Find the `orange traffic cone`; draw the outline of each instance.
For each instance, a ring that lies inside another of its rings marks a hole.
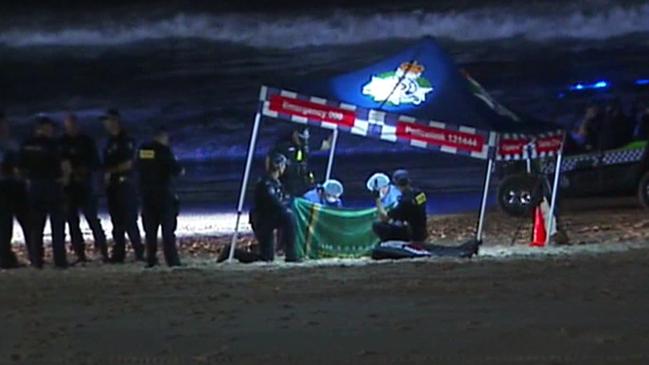
[[[545,222],[542,211],[540,205],[535,208],[533,227],[532,242],[528,245],[531,247],[544,247],[546,242],[546,233]]]

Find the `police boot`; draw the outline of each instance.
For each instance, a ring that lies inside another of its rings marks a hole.
[[[88,262],[88,260],[85,253],[85,249],[84,251],[80,251],[76,253],[77,259],[69,264],[71,265],[69,266],[74,266],[78,264],[83,264]]]
[[[10,254],[6,257],[0,258],[0,269],[12,269],[17,268],[21,266],[18,261],[14,253],[10,251]]]
[[[146,268],[153,268],[159,265],[157,258],[153,258],[155,259],[148,259],[146,264],[145,267]]]

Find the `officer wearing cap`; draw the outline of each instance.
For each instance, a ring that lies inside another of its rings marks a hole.
[[[309,130],[306,128],[302,130],[296,129],[292,131],[288,138],[282,140],[276,145],[271,154],[283,154],[287,159],[287,165],[285,173],[281,176],[281,181],[284,187],[286,193],[292,197],[301,196],[313,185],[314,176],[309,170],[308,162],[309,154],[309,141],[310,135]]]
[[[109,135],[103,154],[103,165],[105,173],[105,181],[107,188],[107,194],[108,208],[113,227],[112,233],[114,245],[110,261],[114,263],[123,263],[125,258],[126,241],[125,234],[128,234],[137,261],[144,261],[143,248],[140,231],[137,223],[138,215],[138,207],[136,190],[133,180],[134,141],[121,126],[121,117],[117,110],[111,109],[101,118],[105,128]]]
[[[79,130],[77,117],[71,113],[66,116],[64,123],[64,133],[60,140],[63,158],[69,161],[71,169],[70,179],[64,189],[66,201],[66,218],[70,233],[72,245],[78,260],[82,262],[86,262],[85,243],[80,227],[80,212],[83,214],[92,232],[94,239],[95,251],[101,255],[102,261],[108,262],[108,254],[105,233],[98,217],[98,202],[96,194],[96,173],[100,165],[100,159],[95,141],[88,135]]]
[[[394,240],[414,242],[421,243],[425,241],[427,237],[426,195],[421,191],[412,187],[407,170],[396,170],[393,175],[393,182],[402,194],[394,208],[387,212],[383,205],[378,191],[375,191],[375,199],[378,211],[379,221],[374,223],[373,230],[382,242]]]
[[[28,226],[29,216],[28,202],[24,180],[20,179],[18,175],[18,169],[19,145],[11,136],[9,123],[4,113],[0,110],[0,268],[5,269],[19,267],[18,259],[12,249],[13,223],[15,217],[21,226],[24,235],[28,253],[31,259],[31,247],[29,243],[31,233]]]
[[[158,264],[157,255],[157,236],[160,226],[162,231],[164,257],[168,267],[181,266],[177,251],[175,234],[179,204],[174,185],[174,178],[178,177],[184,171],[176,159],[170,147],[169,133],[164,129],[159,129],[154,135],[153,140],[140,146],[137,153],[137,168],[140,178],[140,191],[142,199],[142,217],[145,234],[147,257],[147,267],[153,267]]]
[[[280,179],[287,169],[287,158],[282,154],[274,153],[267,160],[266,168],[267,172],[266,176],[259,180],[255,187],[253,208],[250,213],[250,221],[260,249],[259,258],[264,261],[273,261],[275,249],[273,237],[274,230],[278,230],[281,243],[286,251],[285,261],[290,262],[298,261],[295,250],[295,218],[288,206],[289,200]]]
[[[52,233],[52,247],[55,267],[66,268],[68,264],[66,256],[64,227],[65,221],[63,206],[64,201],[63,192],[63,185],[69,173],[69,166],[62,158],[58,141],[54,139],[54,122],[46,116],[38,116],[34,135],[23,143],[20,150],[20,169],[27,179],[28,197],[30,202],[31,224],[32,265],[37,268],[43,268],[43,239],[44,229],[48,215]]]
[[[342,208],[343,204],[341,198],[340,198],[344,191],[343,185],[338,180],[330,179],[313,189],[307,192],[303,197],[310,202],[323,205],[329,207],[338,208]]]

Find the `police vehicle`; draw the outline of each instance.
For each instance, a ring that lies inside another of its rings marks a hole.
[[[561,198],[578,197],[636,196],[639,204],[649,210],[649,153],[646,140],[631,142],[621,147],[609,150],[598,150],[564,155],[559,184]],[[506,213],[513,216],[520,216],[528,214],[542,198],[543,191],[542,184],[552,181],[556,161],[555,157],[542,160],[503,164],[499,168],[500,181],[497,198],[499,207]],[[597,98],[604,99],[612,96],[611,83],[604,81],[599,81],[590,84],[582,83],[573,84],[568,91],[576,94],[569,100],[574,107],[576,101],[592,100]],[[647,92],[639,89],[645,89],[649,84],[649,80],[636,80],[636,88],[631,96],[636,97]],[[615,98],[630,96],[618,88],[615,92]],[[567,98],[566,94],[560,95]]]

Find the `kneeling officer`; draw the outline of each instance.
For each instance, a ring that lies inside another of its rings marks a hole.
[[[392,178],[394,184],[402,194],[399,198],[396,206],[387,213],[381,201],[380,192],[377,190],[374,191],[376,203],[378,209],[379,221],[374,223],[373,230],[382,242],[394,240],[421,243],[425,242],[427,235],[426,194],[412,187],[407,170],[396,170]]]
[[[275,153],[267,161],[267,175],[256,184],[254,195],[254,205],[250,213],[250,220],[255,236],[258,241],[260,250],[260,259],[264,261],[273,261],[275,249],[273,235],[274,231],[278,229],[280,238],[286,251],[286,262],[293,262],[298,261],[295,250],[295,218],[288,206],[289,200],[279,178],[284,174],[287,164],[287,159],[283,154]]]
[[[184,171],[177,161],[170,147],[169,136],[167,130],[161,129],[156,132],[152,141],[141,146],[137,153],[137,167],[140,177],[140,191],[143,205],[142,210],[142,217],[146,240],[147,262],[147,267],[152,267],[158,264],[157,257],[157,235],[159,227],[162,226],[163,250],[165,260],[168,266],[179,266],[180,262],[177,251],[175,234],[179,204],[174,184],[174,178],[181,175]]]

